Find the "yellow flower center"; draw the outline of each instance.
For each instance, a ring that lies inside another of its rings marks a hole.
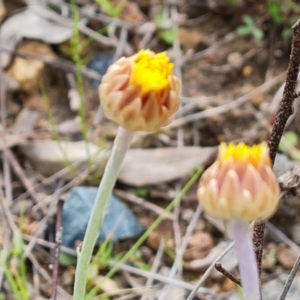
[[[243,143],[239,143],[237,146],[231,143],[227,145],[225,143],[221,143],[219,150],[219,159],[222,161],[227,161],[231,159],[236,162],[244,162],[249,163],[257,167],[261,163],[271,165],[271,161],[270,161],[268,148],[266,143],[262,143],[257,145],[249,146]]]
[[[151,92],[159,93],[170,85],[169,76],[172,72],[174,67],[173,63],[170,63],[168,57],[165,52],[157,54],[151,51],[147,50],[142,50],[137,53],[135,58],[131,76],[130,83],[140,85],[142,91],[142,95],[145,95]]]

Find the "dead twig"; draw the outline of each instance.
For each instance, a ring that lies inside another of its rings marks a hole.
[[[8,149],[7,152],[7,157],[11,166],[12,167],[14,172],[23,184],[26,189],[35,203],[37,204],[41,201],[40,200],[34,190],[32,184],[25,174],[18,161],[12,151]],[[41,211],[45,214],[47,213],[47,211],[45,207],[40,207]]]
[[[224,268],[220,262],[216,262],[218,263],[215,263],[215,269],[221,273],[226,277],[235,283],[241,286],[241,282],[239,278],[238,278],[230,272]]]
[[[1,67],[0,68],[0,117],[3,133],[3,146],[2,161],[4,178],[5,194],[6,200],[10,206],[12,202],[13,197],[12,193],[11,176],[11,171],[9,166],[8,157],[8,144],[6,140],[6,112],[7,114],[6,105],[6,88],[4,82],[4,73]],[[1,65],[1,57],[0,59],[0,67]],[[1,45],[1,40],[0,43]]]
[[[66,72],[70,72],[74,74],[76,73],[76,66],[72,63],[62,58],[56,58],[48,57],[41,55],[30,53],[22,51],[11,50],[7,48],[3,47],[0,47],[0,52],[6,52],[19,57],[27,59],[37,60],[42,62],[48,65],[51,65],[57,68]],[[82,67],[81,70],[83,76],[87,78],[99,80],[101,80],[102,76],[97,73],[96,71],[89,69],[85,67]]]
[[[45,280],[51,284],[52,279],[51,278],[45,269],[41,267],[39,263],[32,253],[29,253],[28,257],[31,262],[33,265],[38,271]],[[73,299],[72,298],[72,296],[65,291],[60,285],[57,286],[57,290],[61,295],[62,299],[69,300]]]
[[[53,263],[52,281],[52,285],[51,300],[56,300],[57,294],[58,279],[59,271],[59,263],[60,247],[62,240],[62,229],[63,231],[62,224],[62,214],[64,202],[64,200],[59,199],[57,203],[56,227],[56,232],[55,245]]]
[[[143,199],[132,194],[118,189],[114,189],[113,193],[119,197],[125,200],[130,202],[141,206],[146,209],[151,211],[158,215],[162,215],[160,214],[164,213],[164,209],[150,202]],[[165,219],[174,220],[174,214],[169,212],[170,213],[166,214]]]
[[[56,210],[56,204],[61,194],[64,187],[63,184],[65,183],[61,180],[60,180],[57,185],[56,190],[51,196],[51,201],[52,201],[50,206],[48,209],[47,213],[39,223],[38,229],[35,234],[33,238],[26,247],[24,253],[24,257],[28,257],[35,245],[36,241],[37,238],[44,232],[47,227],[48,220],[52,217]]]
[[[169,278],[175,278],[178,271],[181,271],[178,267],[178,262],[182,262],[182,259],[186,249],[188,246],[190,237],[191,237],[194,230],[196,226],[202,211],[202,210],[199,204],[187,228],[185,235],[182,240],[179,250],[177,254],[169,275]]]

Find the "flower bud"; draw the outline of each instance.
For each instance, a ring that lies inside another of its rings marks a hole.
[[[110,66],[105,74],[99,87],[100,100],[105,114],[108,118],[113,120],[119,125],[130,131],[155,131],[162,127],[167,125],[172,121],[172,117],[178,109],[180,105],[179,93],[180,87],[180,81],[176,76],[172,75],[173,67],[165,52],[157,54],[149,50],[142,50],[136,54],[127,58],[122,57]]]
[[[249,221],[265,220],[273,215],[277,209],[280,191],[275,174],[273,172],[267,145],[264,143],[250,147],[242,143],[235,145],[222,143],[219,148],[219,152],[217,160],[205,171],[200,180],[197,192],[197,197],[203,208],[211,216],[224,219],[233,219]]]

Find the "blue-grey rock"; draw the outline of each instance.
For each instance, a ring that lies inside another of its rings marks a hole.
[[[89,65],[89,68],[95,71],[100,75],[104,75],[106,72],[108,68],[113,61],[113,56],[109,55],[104,55],[106,56],[98,56],[92,59]],[[91,82],[93,88],[97,89],[100,83],[100,81],[95,79],[94,78]]]
[[[85,233],[89,218],[97,193],[97,188],[81,186],[73,188],[69,196],[64,205],[63,212],[63,234],[62,245],[74,249],[76,240],[82,241]],[[119,199],[112,195],[110,199],[110,204],[97,240],[97,244],[101,243],[109,236],[114,241],[138,236],[142,231],[142,229],[134,215]]]
[[[288,274],[281,274],[275,279],[271,280],[264,284],[263,283],[262,291],[263,297],[261,297],[265,300],[274,300],[278,299],[282,292],[285,284],[288,277]],[[294,279],[294,280],[286,297],[285,300],[294,300],[299,299],[300,291],[300,278],[299,276]],[[235,292],[229,296],[225,299],[234,300],[241,300],[241,298],[239,294]]]
[[[300,167],[300,162],[291,160],[284,154],[277,153],[274,164],[273,168],[276,175],[278,177],[282,175],[288,171],[291,171],[295,166]]]

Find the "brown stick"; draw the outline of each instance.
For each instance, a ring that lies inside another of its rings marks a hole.
[[[14,154],[10,149],[7,149],[7,156],[10,164],[14,172],[23,184],[26,189],[36,204],[38,204],[40,201],[35,191],[34,190],[33,184],[30,181],[26,176],[24,172]],[[47,210],[45,207],[41,206],[40,208],[42,211],[45,216],[47,214]]]
[[[296,87],[300,61],[300,21],[299,19],[293,27],[293,33],[292,46],[289,64],[286,79],[286,83],[283,94],[283,97],[278,110],[272,130],[268,143],[269,148],[270,152],[270,157],[273,163],[274,163],[280,141],[284,131],[285,126],[289,117],[293,114],[293,103],[296,97],[298,97],[298,93],[295,92]],[[254,226],[253,241],[256,254],[257,263],[259,272],[259,276],[261,273],[262,254],[263,250],[264,242],[263,240],[265,227],[265,222],[256,222]]]
[[[221,273],[233,282],[241,286],[242,286],[241,283],[240,279],[238,278],[230,272],[224,268],[220,262],[217,262],[215,265],[215,269]]]
[[[62,200],[58,200],[57,207],[56,231],[56,233],[55,244],[53,262],[52,281],[52,285],[51,300],[56,300],[57,294],[58,279],[59,273],[59,262],[60,248],[62,240],[62,229],[63,231],[62,224],[62,213],[64,201]]]

